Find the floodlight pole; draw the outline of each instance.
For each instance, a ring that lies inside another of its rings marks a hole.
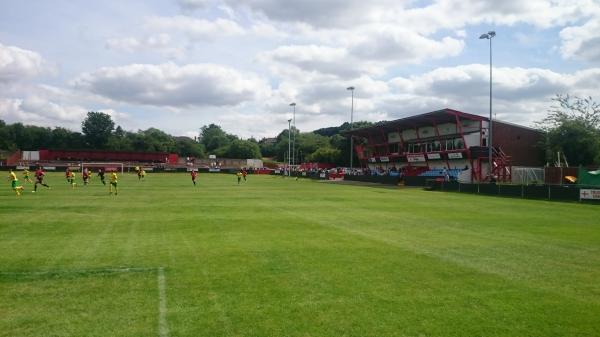
[[[492,38],[496,35],[495,31],[488,31],[490,32],[481,35],[480,39],[489,39],[489,57],[490,61],[489,63],[490,67],[489,71],[490,73],[489,88],[489,108],[488,145],[488,155],[489,175],[491,180],[492,175],[493,165],[493,144],[492,140],[493,134],[493,129],[492,100]]]
[[[290,176],[290,162],[291,158],[290,154],[291,142],[291,125],[292,119],[288,119],[288,176]]]
[[[351,106],[350,125],[350,130],[353,130],[353,106],[354,93],[355,87],[351,86],[346,89],[351,91]],[[350,168],[351,172],[353,168],[353,150],[354,152],[353,145],[353,136],[351,133],[350,138]]]
[[[292,143],[292,165],[295,165],[295,131],[293,136]],[[296,104],[297,103],[293,102],[289,105],[293,107],[293,115],[292,119],[293,119],[292,125],[296,128],[295,120]]]

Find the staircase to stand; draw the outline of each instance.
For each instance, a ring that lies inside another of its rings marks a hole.
[[[492,165],[493,163],[492,175],[495,175],[497,177],[497,181],[502,182],[511,182],[512,178],[512,174],[511,157],[507,155],[503,152],[501,148],[493,148],[493,156]]]
[[[501,148],[494,147],[492,154],[492,164],[491,175],[495,176],[498,182],[511,182],[512,178],[512,172],[511,157],[507,155],[503,152]],[[489,157],[487,156],[483,156],[478,158],[475,164],[473,172],[473,178],[481,182],[490,181],[490,175],[484,175],[482,165],[488,163]]]

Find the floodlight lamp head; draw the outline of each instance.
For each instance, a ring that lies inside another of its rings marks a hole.
[[[481,39],[488,39],[490,38],[488,34],[486,33],[484,34],[483,34],[478,38]]]
[[[288,123],[291,123],[292,119],[288,119]]]
[[[487,33],[490,39],[494,37],[496,34],[496,32],[494,31],[490,31]]]
[[[292,106],[296,106],[296,104],[297,103],[293,102],[288,105]]]
[[[351,91],[355,90],[355,87],[351,86],[347,88],[347,90],[351,90]]]

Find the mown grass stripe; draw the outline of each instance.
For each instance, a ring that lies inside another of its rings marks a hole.
[[[166,298],[166,283],[165,279],[164,268],[160,267],[162,268],[158,268],[157,278],[159,294],[159,317],[158,321],[159,327],[159,337],[169,337],[169,331],[166,318],[167,309]]]

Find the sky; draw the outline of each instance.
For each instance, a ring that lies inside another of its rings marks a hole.
[[[493,64],[493,108],[496,119],[531,126],[544,117],[557,93],[600,99],[600,0],[433,0],[427,1],[405,0],[154,0],[102,1],[40,0],[18,1],[0,0],[0,120],[51,127],[62,126],[78,132],[88,110],[109,113],[117,124],[130,131],[155,127],[175,135],[195,136],[203,125],[214,123],[241,137],[273,137],[286,127],[293,110],[289,103],[296,102],[296,125],[300,132],[339,125],[350,120],[351,94],[347,87],[354,86],[354,120],[391,120],[444,108],[449,108],[485,116],[489,114],[489,65],[490,41],[478,37],[491,30],[497,34],[492,40]]]

